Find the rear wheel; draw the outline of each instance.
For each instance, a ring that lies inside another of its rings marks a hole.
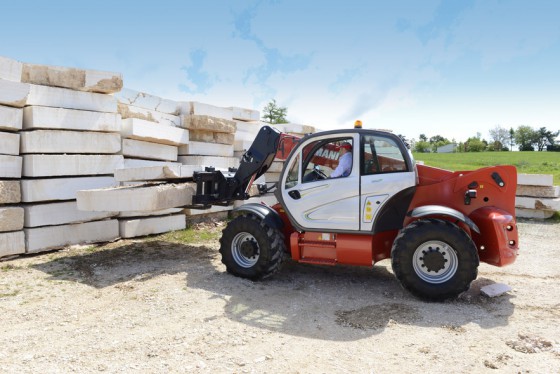
[[[448,221],[436,219],[422,219],[414,222],[402,230],[395,240],[392,250],[392,265],[394,273],[404,287],[417,297],[430,300],[442,300],[455,297],[469,288],[471,282],[476,279],[479,260],[476,248],[470,237],[459,227]]]
[[[280,230],[270,227],[261,219],[253,215],[242,215],[232,220],[223,231],[220,241],[220,252],[222,256],[222,261],[226,266],[227,271],[234,275],[255,280],[262,279],[272,275],[278,270],[286,257],[286,249],[283,236]]]

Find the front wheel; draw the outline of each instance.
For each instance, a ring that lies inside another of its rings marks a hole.
[[[223,231],[220,241],[220,252],[222,256],[222,261],[226,266],[227,271],[232,274],[237,276],[254,280],[262,279],[267,277],[278,271],[286,256],[286,247],[284,241],[283,235],[280,230],[270,227],[261,219],[253,215],[243,215],[237,217],[230,222]]]
[[[468,289],[472,281],[476,279],[479,260],[476,247],[470,237],[459,227],[448,221],[436,219],[423,219],[414,222],[403,229],[394,242],[391,255],[393,271],[405,289],[409,290],[414,295],[424,299],[433,300],[442,300],[455,297]]]

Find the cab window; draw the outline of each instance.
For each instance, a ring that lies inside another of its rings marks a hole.
[[[353,143],[352,138],[338,138],[336,139],[325,139],[312,142],[305,146],[302,152],[302,157],[303,161],[302,168],[302,183],[331,178],[345,177],[351,174],[352,166],[352,147]],[[346,152],[350,156],[343,156]]]
[[[375,135],[368,135],[363,136],[361,157],[362,171],[362,175],[397,172],[404,172],[408,170],[405,158],[396,142],[391,138]]]

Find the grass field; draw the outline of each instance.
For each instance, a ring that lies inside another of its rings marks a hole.
[[[414,159],[423,161],[427,165],[455,171],[464,170],[471,170],[487,166],[507,164],[517,166],[518,173],[535,174],[552,174],[554,177],[554,185],[560,185],[560,152],[469,152],[465,153],[440,154],[434,153],[414,153]]]

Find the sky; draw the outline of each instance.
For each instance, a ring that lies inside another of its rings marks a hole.
[[[156,1],[147,0],[47,1],[8,1],[0,9],[0,55],[24,62],[116,72],[121,73],[127,88],[178,101],[197,101],[223,107],[235,106],[260,110],[272,99],[287,109],[287,119],[293,123],[311,125],[324,130],[353,127],[354,121],[360,119],[366,128],[389,129],[408,138],[439,135],[460,142],[478,134],[488,139],[488,130],[500,126],[508,129],[523,125],[560,131],[560,1],[477,0],[367,1],[256,0]]]

